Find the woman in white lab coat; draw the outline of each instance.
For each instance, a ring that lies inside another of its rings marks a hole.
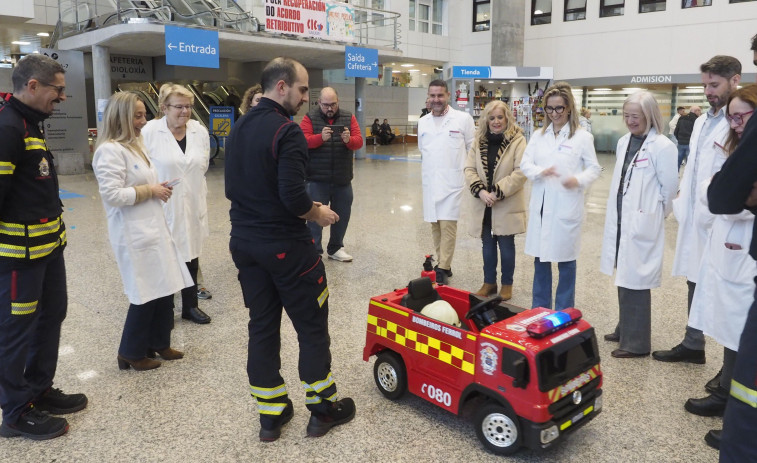
[[[105,109],[103,124],[93,162],[93,167],[106,213],[110,240],[130,305],[128,310],[117,358],[120,369],[146,370],[160,367],[160,362],[147,356],[156,352],[165,360],[181,359],[184,354],[170,347],[170,337],[173,324],[173,294],[191,283],[191,277],[182,263],[163,215],[161,203],[169,200],[172,190],[165,182],[159,183],[157,173],[146,155],[140,132],[145,123],[145,106],[134,93],[123,92],[112,95]]]
[[[178,182],[173,187],[172,199],[163,206],[166,219],[174,240],[194,282],[190,287],[182,289],[182,318],[201,324],[210,323],[210,317],[198,307],[197,277],[203,241],[209,235],[207,213],[207,188],[205,176],[209,162],[209,133],[199,122],[190,118],[194,100],[192,93],[183,86],[174,84],[165,84],[160,87],[159,104],[163,117],[148,122],[142,131],[149,158],[154,164],[161,182]]]
[[[522,171],[533,183],[529,208],[529,218],[526,236],[525,253],[534,257],[534,274],[532,307],[552,308],[552,262],[558,262],[559,277],[555,298],[555,309],[559,310],[574,306],[575,299],[576,260],[579,253],[581,227],[584,216],[584,193],[587,187],[598,178],[601,171],[594,148],[592,135],[579,126],[577,110],[570,86],[562,81],[547,89],[544,95],[544,108],[550,123],[532,135],[524,153],[520,167]]]
[[[691,398],[686,403],[686,408],[694,410],[720,409],[724,408],[728,397],[737,353],[741,336],[755,291],[754,279],[757,275],[757,264],[748,252],[751,241],[755,216],[751,211],[745,210],[738,214],[728,215],[715,215],[704,249],[688,323],[693,328],[699,329],[724,346],[723,364],[719,377],[719,385],[707,389],[712,393],[704,398]],[[725,111],[731,127],[723,149],[728,156],[736,149],[742,133],[757,106],[757,85],[749,85],[737,90],[730,95]],[[696,207],[708,210],[706,190],[700,197],[701,201]],[[699,187],[704,191],[708,185],[708,181]],[[706,218],[706,214],[697,214]]]
[[[623,107],[623,118],[630,132],[618,140],[615,165],[608,199],[602,249],[600,271],[611,276],[615,270],[615,283],[618,287],[619,307],[619,322],[614,332],[605,336],[606,341],[620,342],[619,348],[611,352],[613,357],[622,358],[649,356],[651,348],[651,289],[660,286],[664,244],[664,219],[671,211],[678,184],[677,150],[674,144],[662,134],[662,117],[657,103],[652,94],[646,91],[639,91],[626,98]]]

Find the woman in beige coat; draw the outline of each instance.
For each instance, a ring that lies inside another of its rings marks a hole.
[[[482,113],[474,142],[467,156],[465,171],[465,178],[471,194],[466,196],[471,217],[469,228],[469,234],[482,237],[484,284],[476,294],[486,297],[497,293],[496,272],[497,268],[497,246],[499,246],[501,265],[501,286],[500,294],[505,301],[511,298],[515,260],[514,234],[524,233],[526,229],[526,200],[524,190],[526,179],[519,167],[526,145],[526,141],[508,106],[503,101],[495,100],[487,104]]]

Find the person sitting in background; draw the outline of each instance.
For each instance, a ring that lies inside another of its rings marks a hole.
[[[249,110],[257,105],[262,97],[262,88],[260,84],[256,84],[246,90],[243,96],[240,108],[242,115],[246,114]]]
[[[171,331],[174,325],[173,294],[192,285],[193,281],[181,259],[165,219],[161,202],[169,201],[173,189],[167,182],[159,183],[156,169],[147,156],[140,132],[146,123],[145,104],[132,92],[120,92],[111,96],[105,109],[101,132],[93,161],[93,168],[107,217],[110,240],[130,305],[127,313],[117,358],[119,369],[149,370],[159,367],[161,363],[147,355],[155,352],[165,360],[182,359],[183,353],[170,347]]]
[[[371,134],[374,138],[375,142],[379,142],[377,143],[382,144],[381,129],[381,125],[379,124],[379,120],[380,119],[376,118],[373,123],[371,127]]]
[[[477,295],[487,297],[497,293],[496,271],[497,267],[497,246],[499,245],[502,272],[500,296],[506,301],[512,297],[513,278],[515,267],[515,252],[514,235],[526,232],[526,199],[524,188],[526,178],[520,170],[520,164],[527,143],[509,107],[501,100],[493,100],[485,106],[472,148],[468,152],[464,177],[472,195],[466,197],[473,219],[469,223],[469,231],[471,235],[482,239],[484,282]]]
[[[428,98],[427,98],[425,103],[425,107],[423,108],[421,113],[420,115],[421,119],[423,117],[431,112],[431,104]]]
[[[384,144],[390,144],[394,141],[395,136],[389,123],[388,124],[388,119],[384,119],[381,125],[381,129],[382,137],[384,140]]]
[[[590,109],[582,107],[580,113],[579,121],[579,125],[592,134],[592,122],[590,119],[592,114]]]

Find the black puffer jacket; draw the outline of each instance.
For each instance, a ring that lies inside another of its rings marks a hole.
[[[324,142],[322,146],[309,150],[309,161],[307,169],[307,177],[308,181],[328,183],[339,185],[345,185],[350,183],[353,177],[353,151],[348,149],[338,134],[333,134],[330,140]],[[320,134],[326,125],[340,125],[347,128],[351,127],[352,113],[340,108],[335,116],[333,124],[329,124],[326,118],[317,106],[306,115],[311,121],[314,134]]]
[[[694,123],[699,116],[691,112],[690,112],[685,115],[680,117],[677,124],[674,134],[679,145],[690,145],[690,139],[693,129]]]

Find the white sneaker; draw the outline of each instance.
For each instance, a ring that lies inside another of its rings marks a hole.
[[[327,258],[335,260],[342,262],[351,262],[353,259],[353,257],[344,251],[344,248],[341,248],[333,254],[329,254]]]

